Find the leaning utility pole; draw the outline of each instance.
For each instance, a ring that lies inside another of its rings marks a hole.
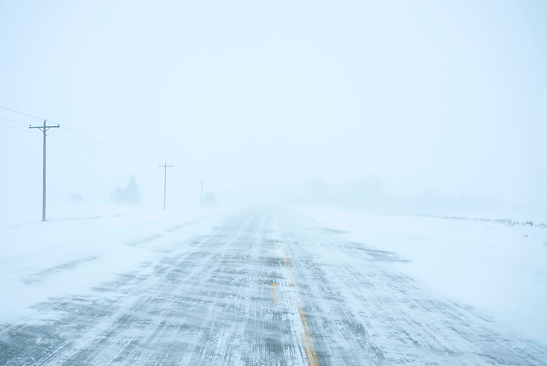
[[[44,120],[43,126],[29,126],[30,129],[35,128],[40,129],[43,133],[43,193],[42,216],[42,221],[46,221],[46,139],[47,131],[51,128],[59,128],[59,124],[56,126],[46,126],[46,120]]]
[[[204,182],[203,180],[201,181],[199,181],[197,182],[201,184],[200,202],[200,210],[202,207],[202,201],[203,197],[202,193],[203,189],[203,184],[208,182]]]
[[[225,206],[227,206],[227,195],[228,191],[226,190],[223,191],[225,195]]]
[[[163,167],[165,169],[164,184],[164,211],[166,208],[166,172],[168,167],[174,167],[171,165],[168,166],[166,163],[162,166],[163,165],[159,165],[159,167]]]

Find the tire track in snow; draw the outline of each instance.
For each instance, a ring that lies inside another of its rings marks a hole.
[[[296,307],[297,307],[298,313],[302,327],[302,343],[303,349],[305,353],[306,359],[309,366],[319,366],[316,352],[314,348],[313,342],[307,323],[305,314],[304,309],[300,300],[293,271],[287,251],[285,250],[285,266],[288,272],[290,280],[290,285],[289,285],[292,290]]]

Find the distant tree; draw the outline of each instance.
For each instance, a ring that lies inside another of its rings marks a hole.
[[[75,203],[79,203],[83,202],[83,199],[80,193],[73,193],[70,199],[70,202]]]
[[[121,204],[131,205],[135,205],[139,204],[140,200],[140,193],[136,181],[136,179],[133,174],[126,189],[122,189],[118,186],[116,186],[115,191],[110,197],[112,201]]]
[[[205,194],[203,201],[203,207],[208,208],[213,208],[218,206],[218,202],[214,193],[215,192],[209,191],[208,190]]]

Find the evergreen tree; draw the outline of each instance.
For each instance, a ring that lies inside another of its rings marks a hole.
[[[116,186],[115,191],[110,197],[112,201],[121,204],[135,205],[139,204],[140,200],[140,193],[136,182],[136,178],[132,175],[129,182],[128,187],[122,190],[119,186]]]
[[[205,194],[203,202],[203,207],[208,208],[213,208],[218,206],[218,203],[215,195],[214,192],[210,191],[207,191]]]

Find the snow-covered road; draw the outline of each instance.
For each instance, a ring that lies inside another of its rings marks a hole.
[[[251,209],[229,215],[208,234],[163,244],[156,259],[144,262],[138,270],[128,272],[95,288],[91,294],[59,297],[37,305],[40,320],[15,323],[0,330],[0,365],[493,365],[547,365],[547,348],[520,336],[480,311],[448,300],[423,287],[393,268],[389,263],[402,260],[393,253],[377,250],[343,239],[339,233],[295,212],[279,209]],[[146,240],[153,241],[159,238],[149,235]]]

